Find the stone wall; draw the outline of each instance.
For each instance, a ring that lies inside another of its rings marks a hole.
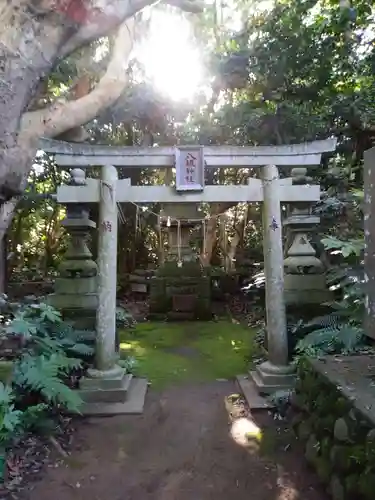
[[[375,493],[375,423],[372,407],[366,405],[363,388],[356,392],[357,383],[351,386],[340,379],[330,367],[336,361],[306,360],[299,367],[299,376],[293,401],[294,416],[293,427],[299,439],[305,444],[305,456],[308,462],[316,471],[320,479],[325,485],[334,500],[373,500]],[[367,395],[368,401],[372,400],[373,394]]]

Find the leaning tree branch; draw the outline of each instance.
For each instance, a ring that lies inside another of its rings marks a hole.
[[[54,137],[80,125],[87,123],[93,119],[104,109],[110,106],[119,98],[125,87],[128,79],[127,70],[127,64],[133,47],[135,23],[135,19],[131,18],[122,24],[118,30],[111,58],[105,73],[96,86],[90,93],[76,100],[70,101],[57,102],[48,108],[27,113],[22,117],[20,134],[23,138],[32,137]]]
[[[160,2],[160,0],[106,0],[105,5],[102,1],[99,9],[94,7],[89,14],[89,22],[85,22],[74,36],[70,38],[67,42],[60,50],[59,58],[62,59],[79,48],[90,43],[95,40],[110,33],[122,23],[135,15],[146,7],[154,5]],[[203,12],[203,5],[200,0],[165,0],[166,3],[178,8],[183,11],[191,13],[199,13]]]

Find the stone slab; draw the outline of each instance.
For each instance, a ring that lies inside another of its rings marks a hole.
[[[280,390],[289,389],[293,387],[295,380],[294,376],[280,376],[279,380],[277,383],[273,377],[271,382],[264,378],[259,375],[258,371],[250,371],[249,373],[250,377],[254,384],[258,393],[261,395],[270,395]]]
[[[87,390],[105,390],[116,389],[129,388],[129,386],[133,376],[132,374],[125,374],[125,368],[123,372],[117,375],[110,378],[96,378],[88,376],[81,379],[80,384],[80,389],[84,391]]]
[[[75,293],[67,294],[59,294],[55,293],[49,295],[48,299],[48,303],[57,309],[77,308],[78,307],[85,309],[96,309],[98,306],[98,298],[96,293],[90,294],[80,295]]]
[[[128,397],[128,394],[132,380],[132,375],[126,375],[118,384],[117,386],[102,386],[103,380],[100,380],[100,384],[96,387],[81,389],[80,388],[79,393],[83,401],[87,403],[115,403],[119,402],[121,403],[126,401]]]
[[[274,406],[267,399],[263,397],[259,394],[255,385],[252,379],[250,379],[248,375],[240,375],[236,377],[236,379],[241,391],[245,398],[250,410],[270,409]]]
[[[324,377],[346,397],[358,411],[375,424],[375,355],[371,354],[364,355],[342,356],[325,356],[320,359],[309,359],[309,362],[313,368]]]
[[[136,283],[131,283],[131,291],[137,293],[142,293],[147,294],[148,292],[148,288],[146,284]]]
[[[137,378],[133,378],[128,393],[126,402],[120,403],[85,403],[81,409],[82,416],[108,416],[132,414],[141,414],[143,411],[148,385],[147,379]]]

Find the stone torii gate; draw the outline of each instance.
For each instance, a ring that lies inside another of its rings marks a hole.
[[[64,167],[73,167],[73,184],[59,187],[57,193],[57,201],[62,204],[78,204],[99,203],[98,278],[98,304],[96,318],[96,355],[95,370],[89,371],[87,386],[99,395],[95,409],[92,404],[96,397],[90,397],[91,404],[86,413],[120,413],[122,401],[112,401],[111,409],[102,395],[108,388],[120,390],[123,386],[123,373],[117,364],[115,355],[117,254],[117,203],[132,202],[136,204],[160,203],[263,202],[264,265],[266,280],[266,311],[268,350],[269,360],[259,366],[252,375],[259,392],[267,393],[293,384],[293,370],[288,362],[288,348],[284,293],[284,260],[282,242],[281,203],[294,203],[311,204],[320,200],[320,186],[308,184],[294,185],[292,177],[280,179],[278,167],[293,167],[297,176],[305,176],[307,167],[319,166],[322,153],[334,151],[336,146],[335,138],[308,143],[288,146],[248,147],[217,146],[213,147],[187,146],[177,148],[169,147],[151,147],[147,148],[98,146],[65,143],[60,141],[42,140],[39,148],[54,156],[57,164]],[[132,186],[130,179],[118,179],[116,167],[137,168],[176,168],[176,187],[166,186]],[[204,185],[204,168],[225,168],[261,168],[261,178],[250,178],[246,185]],[[86,178],[83,168],[101,165],[101,179]]]

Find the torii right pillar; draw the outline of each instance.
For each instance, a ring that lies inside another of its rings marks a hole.
[[[282,234],[281,209],[279,187],[279,175],[278,168],[272,164],[262,168],[263,192],[263,237],[264,265],[266,284],[266,320],[268,360],[257,366],[255,371],[251,371],[251,376],[260,394],[270,394],[281,389],[287,389],[293,387],[295,381],[294,368],[288,361],[288,344],[284,287],[284,266]]]

